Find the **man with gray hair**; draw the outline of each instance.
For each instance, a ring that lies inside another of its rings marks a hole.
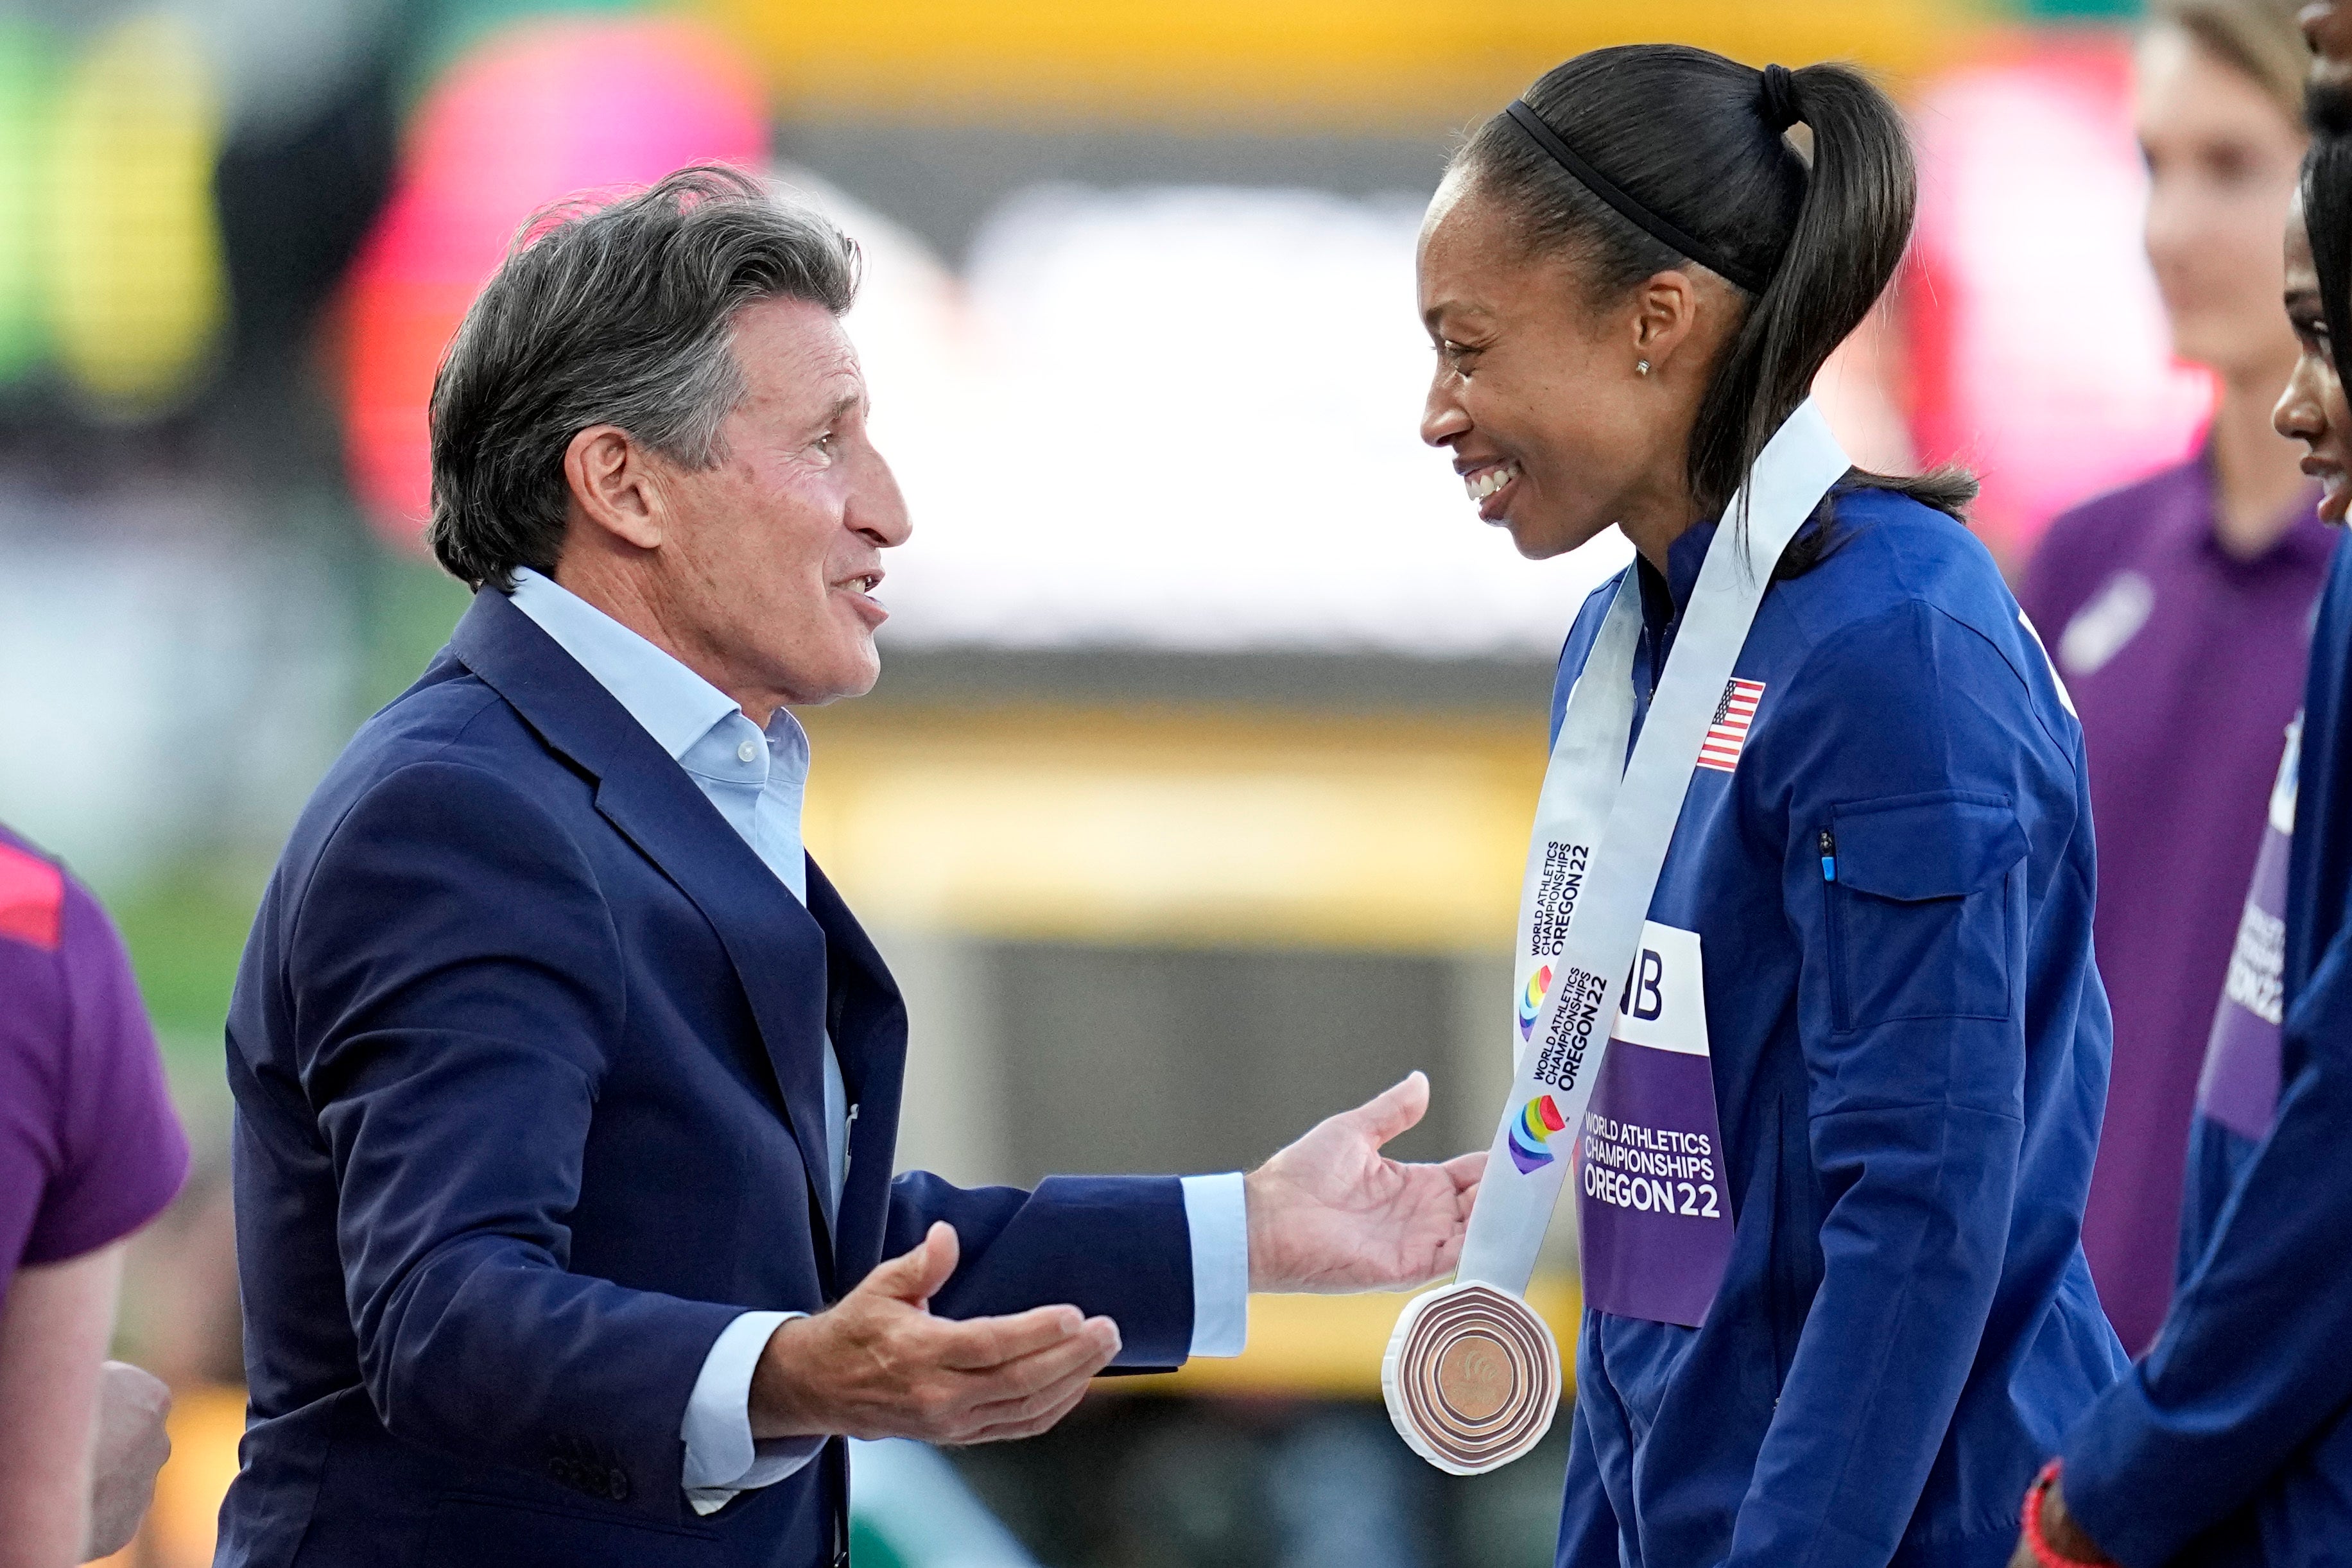
[[[239,1246],[252,1404],[241,1471],[224,1507],[219,1568],[845,1563],[847,1435],[965,1443],[1033,1435],[1061,1418],[1105,1368],[1157,1368],[1241,1348],[1245,1292],[1409,1286],[1452,1267],[1484,1156],[1401,1166],[1378,1152],[1426,1108],[1421,1075],[1317,1127],[1248,1176],[1049,1179],[1034,1190],[960,1189],[922,1172],[891,1177],[908,1019],[884,963],[800,841],[807,740],[789,707],[864,694],[877,679],[882,557],[910,531],[896,480],[866,435],[867,390],[840,319],[855,294],[856,251],[831,225],[728,170],[688,170],[629,200],[559,216],[526,236],[478,300],[450,349],[433,397],[433,549],[477,596],[418,684],[362,727],[303,812],[257,913],[228,1020]]]

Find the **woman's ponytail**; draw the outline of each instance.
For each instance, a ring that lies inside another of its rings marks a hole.
[[[1823,362],[1863,322],[1893,279],[1908,245],[1916,212],[1916,173],[1907,132],[1892,102],[1860,73],[1843,65],[1822,64],[1783,74],[1788,105],[1811,133],[1811,162],[1792,229],[1765,287],[1723,353],[1702,401],[1694,429],[1690,470],[1693,491],[1710,507],[1727,503],[1780,425],[1806,398]],[[1944,510],[1957,512],[1974,497],[1976,483],[1965,474],[1948,471],[1916,478],[1866,476],[1874,486],[1903,490]],[[1780,134],[1769,122],[1778,95],[1759,85],[1757,102],[1759,135]]]

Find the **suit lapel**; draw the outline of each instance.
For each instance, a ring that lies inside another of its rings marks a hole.
[[[717,933],[750,1004],[787,1124],[801,1150],[821,1260],[831,1258],[820,1187],[825,1170],[822,1055],[828,987],[809,983],[826,975],[826,935],[677,765],[604,688],[500,591],[481,590],[452,634],[451,647],[462,662],[509,702],[550,747],[596,779],[596,809],[694,903]]]
[[[856,1114],[851,1129],[849,1170],[835,1229],[837,1278],[853,1283],[879,1262],[905,1073],[908,1017],[901,995],[879,954],[813,857],[808,863],[809,910],[824,935],[829,960],[827,1023]]]

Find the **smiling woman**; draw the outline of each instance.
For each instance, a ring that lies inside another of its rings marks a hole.
[[[1420,309],[1438,355],[1421,434],[1449,452],[1479,515],[1535,559],[1564,553],[1616,523],[1638,550],[1634,565],[1586,601],[1561,656],[1551,710],[1556,741],[1528,856],[1511,986],[1525,1042],[1452,1290],[1484,1291],[1481,1323],[1507,1321],[1566,1172],[1577,1184],[1585,1304],[1559,1561],[1990,1568],[2013,1540],[2005,1501],[2034,1473],[2042,1437],[2083,1410],[2125,1364],[2091,1288],[2078,1238],[2110,1042],[2089,932],[2094,862],[2080,727],[2039,643],[1959,514],[1975,487],[1964,473],[1895,478],[1854,469],[1807,395],[1817,372],[1884,292],[1908,242],[1916,195],[1910,143],[1893,105],[1850,68],[1753,68],[1692,48],[1650,46],[1598,51],[1559,66],[1470,138],[1432,204],[1419,240]],[[1486,1469],[1503,1419],[1416,1359],[1412,1329],[1459,1295],[1422,1297],[1391,1342],[1391,1409],[1409,1444],[1443,1468]],[[1538,1113],[1570,1157],[1532,1157],[1510,1133]],[[1616,977],[1631,974],[1621,1012],[1598,1047]]]
[[[1463,150],[1431,210],[1422,240],[1422,308],[1441,361],[1422,423],[1424,440],[1450,446],[1482,518],[1508,528],[1523,553],[1540,559],[1571,549],[1615,521],[1654,559],[1691,512],[1720,508],[1829,358],[1884,292],[1908,237],[1916,196],[1909,143],[1885,99],[1853,71],[1818,66],[1802,74],[1817,161],[1811,172],[1785,139],[1765,140],[1727,107],[1753,89],[1754,72],[1701,50],[1596,50],[1548,73],[1509,113],[1492,118]],[[1917,478],[1865,477],[1955,514],[1975,493],[1972,480],[1952,470]],[[1627,106],[1654,102],[1679,130],[1671,141],[1655,139]],[[1672,218],[1700,213],[1711,239],[1702,241]]]

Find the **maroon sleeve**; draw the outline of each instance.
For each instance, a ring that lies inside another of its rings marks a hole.
[[[50,863],[18,851],[0,837],[0,1291],[4,1291],[37,1220],[60,1160],[58,1111],[62,1103],[61,1072],[68,1017],[57,939],[63,879]]]
[[[62,996],[63,1031],[55,1071],[55,1152],[48,1181],[22,1251],[23,1263],[56,1262],[94,1250],[129,1235],[155,1217],[177,1193],[188,1171],[188,1145],[169,1098],[157,1046],[120,937],[93,896],[68,877],[63,883],[55,955]]]

